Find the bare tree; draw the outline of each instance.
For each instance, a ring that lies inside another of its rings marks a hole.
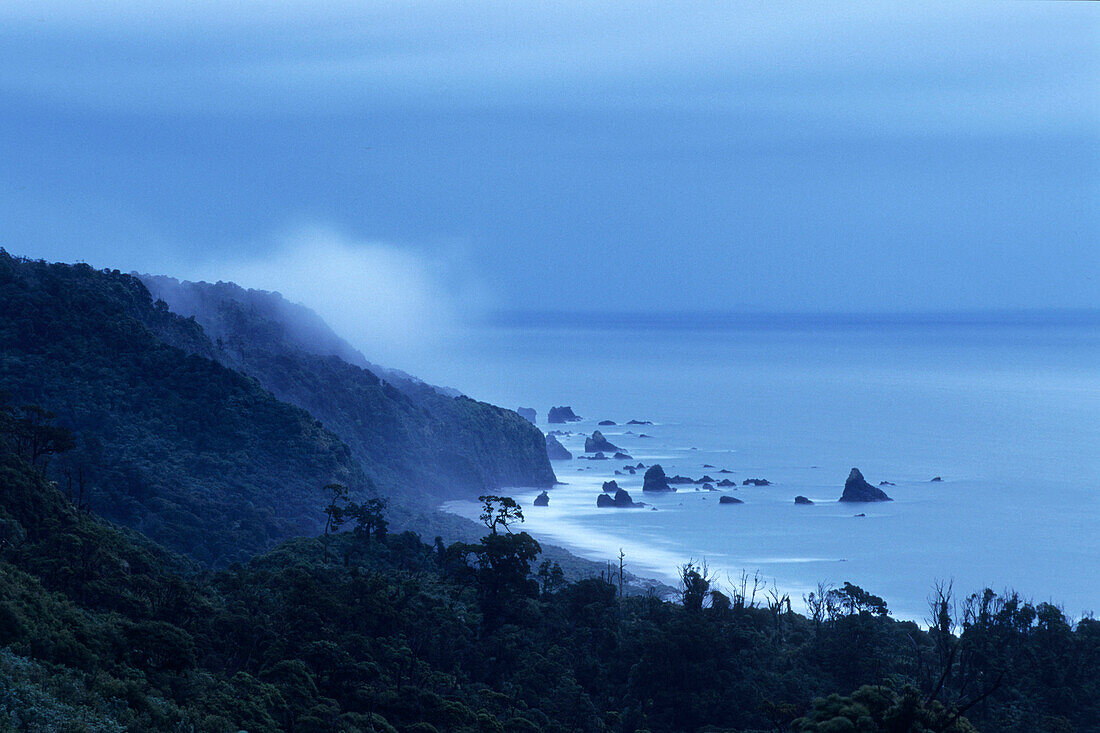
[[[620,548],[619,555],[618,591],[619,598],[623,598],[624,574],[624,564],[625,554],[622,548]]]

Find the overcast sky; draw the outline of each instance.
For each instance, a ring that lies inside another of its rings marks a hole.
[[[102,2],[8,2],[0,4],[0,245],[16,254],[192,277],[238,279],[307,301],[351,302],[349,319],[382,309],[404,315],[377,327],[409,329],[498,310],[636,311],[701,310],[872,311],[1100,307],[1100,4],[1053,2],[792,4],[782,3],[346,3]]]

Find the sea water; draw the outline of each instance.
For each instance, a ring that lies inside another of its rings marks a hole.
[[[510,407],[535,406],[540,429],[569,431],[559,439],[576,457],[552,463],[559,480],[545,509],[530,505],[537,491],[517,486],[511,492],[524,507],[526,531],[594,560],[612,560],[623,550],[628,570],[674,584],[681,564],[705,561],[720,585],[729,589],[743,571],[759,574],[791,597],[795,605],[818,584],[852,582],[884,598],[895,615],[920,621],[927,617],[927,599],[935,582],[950,582],[961,597],[984,588],[1014,589],[1030,600],[1055,602],[1075,617],[1100,608],[1100,331],[1095,323],[894,323],[802,324],[790,321],[745,327],[673,321],[656,324],[606,323],[597,327],[503,326],[463,335],[445,366],[420,370],[481,399]],[[739,487],[710,493],[682,484],[674,494],[642,494],[642,474],[614,475],[635,464],[661,464],[667,475],[735,479]],[[837,503],[852,467],[885,490],[895,501],[865,504]],[[605,419],[618,424],[597,428],[631,460],[583,461],[584,440]],[[597,509],[596,500],[603,482],[612,478],[646,509]],[[546,424],[548,407],[568,404],[585,420],[564,425]],[[458,501],[445,508],[476,518],[476,506]],[[737,496],[744,504],[718,505],[721,493]],[[767,479],[768,487],[743,486],[749,478]],[[811,498],[813,506],[794,505],[796,494]],[[628,427],[630,419],[655,423]]]

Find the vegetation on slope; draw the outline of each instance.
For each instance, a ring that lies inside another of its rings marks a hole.
[[[410,533],[387,534],[377,505],[355,506],[318,487],[317,492],[349,532],[290,542],[265,555],[218,572],[189,573],[186,562],[118,531],[76,508],[23,459],[9,454],[0,457],[0,727],[25,730],[374,731],[950,731],[1090,731],[1100,725],[1100,623],[1087,618],[1072,626],[1055,608],[985,591],[965,601],[957,625],[948,603],[932,631],[889,619],[880,599],[853,586],[828,591],[811,618],[792,613],[781,598],[757,604],[750,594],[716,592],[699,567],[685,567],[682,603],[619,595],[612,576],[565,584],[553,567],[538,563],[538,543],[518,529],[518,519],[506,500],[487,496],[487,535],[477,544],[427,545]]]
[[[549,486],[556,482],[540,431],[514,412],[462,396],[448,394],[405,375],[376,374],[361,355],[331,332],[312,311],[285,301],[277,294],[244,289],[229,283],[181,283],[165,277],[145,277],[145,282],[178,313],[194,317],[216,341],[221,362],[251,375],[280,399],[305,409],[346,442],[380,489],[398,498],[472,498],[483,492],[511,486]]]
[[[200,355],[213,349],[196,322],[171,314],[163,303],[155,305],[141,282],[127,275],[90,268],[20,260],[0,251],[0,389],[16,404],[35,404],[48,409],[78,436],[79,446],[53,469],[61,480],[75,484],[98,514],[138,530],[163,545],[213,565],[222,565],[272,547],[279,540],[320,530],[316,482],[338,481],[363,491],[368,483],[346,446],[305,411],[279,401],[254,380]],[[168,345],[167,340],[187,347],[187,351]]]

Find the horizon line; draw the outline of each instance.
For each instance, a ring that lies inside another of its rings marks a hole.
[[[1100,326],[1100,308],[1034,308],[885,311],[815,311],[703,310],[630,311],[501,309],[488,313],[484,323],[489,326],[540,328],[573,327],[604,329],[650,328],[654,329],[697,330],[791,328],[925,327],[1060,326]]]

